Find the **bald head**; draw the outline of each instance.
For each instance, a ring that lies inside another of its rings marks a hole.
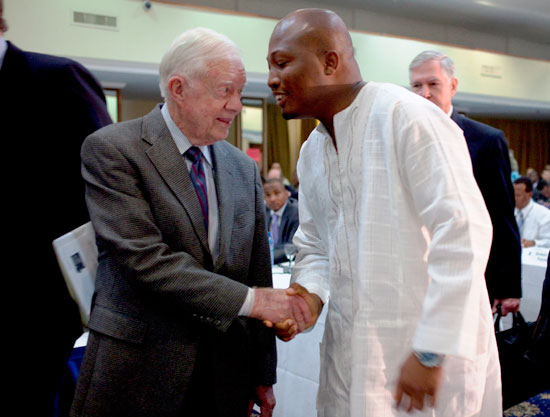
[[[301,9],[290,13],[277,24],[272,35],[271,39],[274,40],[285,38],[303,47],[308,49],[321,56],[326,52],[331,50],[336,51],[344,57],[348,59],[353,59],[353,48],[351,38],[344,22],[337,14],[329,10],[323,9]]]
[[[343,20],[332,11],[323,9],[300,9],[289,14],[278,22],[271,36],[267,58],[270,70],[268,82],[285,118],[301,118],[312,117],[324,121],[349,104],[355,95],[353,91],[356,85],[362,81],[358,65],[354,57],[351,37]]]

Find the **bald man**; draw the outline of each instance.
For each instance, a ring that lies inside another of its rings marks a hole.
[[[398,86],[363,81],[355,58],[351,39],[343,20],[330,10],[304,9],[290,13],[277,24],[270,39],[268,55],[269,74],[268,83],[285,118],[316,118],[321,122],[303,145],[298,164],[300,225],[294,239],[299,251],[292,279],[294,290],[307,301],[315,318],[330,298],[321,354],[320,383],[317,404],[320,417],[348,416],[357,417],[402,416],[416,409],[416,416],[501,416],[500,373],[491,312],[483,275],[491,246],[491,221],[472,173],[468,152],[459,127],[433,104]],[[279,336],[285,341],[295,337],[294,326],[288,322],[276,324]]]

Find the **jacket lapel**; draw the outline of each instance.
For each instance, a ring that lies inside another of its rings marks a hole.
[[[286,234],[286,229],[288,225],[289,221],[290,202],[287,202],[287,206],[285,208],[281,217],[281,220],[279,228],[279,240],[283,240],[287,233]]]
[[[457,111],[457,110],[453,108],[453,110],[451,114],[451,118],[463,131],[464,129],[461,116]]]
[[[165,181],[168,186],[182,204],[188,215],[199,240],[209,254],[209,249],[207,236],[199,203],[185,163],[184,157],[180,154],[176,145],[165,123],[160,110],[160,105],[144,117],[142,135],[143,140],[147,142],[152,146],[146,151],[149,158]]]
[[[214,168],[214,178],[216,186],[219,214],[219,237],[220,247],[218,259],[216,260],[215,269],[219,269],[225,262],[227,252],[230,246],[234,215],[234,181],[232,167],[227,152],[223,152],[224,143],[220,142],[211,146]]]

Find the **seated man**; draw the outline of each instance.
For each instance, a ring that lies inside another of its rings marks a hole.
[[[290,183],[288,179],[283,175],[282,170],[279,163],[274,162],[268,172],[267,179],[278,179],[282,182],[284,187],[290,192],[290,197],[291,197],[297,200],[298,198],[298,193]]]
[[[264,184],[264,197],[266,204],[266,217],[268,229],[271,233],[274,246],[274,263],[280,263],[287,260],[284,250],[284,243],[292,243],[292,239],[299,225],[298,206],[298,202],[294,199],[290,198],[290,193],[285,187],[282,181],[277,178],[268,178]]]
[[[534,202],[532,198],[533,194],[533,186],[531,180],[525,177],[520,177],[514,181],[515,209],[515,215],[518,225],[520,233],[522,246],[527,247],[537,246],[542,247],[550,247],[550,210],[543,206]]]
[[[542,179],[540,179],[537,184],[536,188],[534,192],[533,200],[538,203],[550,209],[550,183]]]

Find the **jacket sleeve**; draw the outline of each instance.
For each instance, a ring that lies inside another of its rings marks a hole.
[[[104,265],[108,265],[107,274],[119,274],[118,278],[128,281],[129,288],[139,287],[140,291],[180,314],[189,314],[199,318],[205,318],[204,324],[225,331],[230,327],[245,299],[248,289],[246,285],[210,271],[188,252],[171,247],[165,240],[162,232],[157,225],[158,219],[154,217],[163,214],[158,211],[153,213],[139,167],[129,155],[131,151],[119,145],[115,146],[114,135],[137,135],[136,129],[121,130],[120,126],[112,126],[89,136],[82,147],[83,175],[86,185],[86,200],[93,225],[96,232],[99,254],[98,277]],[[166,211],[167,217],[175,214],[171,211]],[[194,241],[187,243],[189,249]]]

